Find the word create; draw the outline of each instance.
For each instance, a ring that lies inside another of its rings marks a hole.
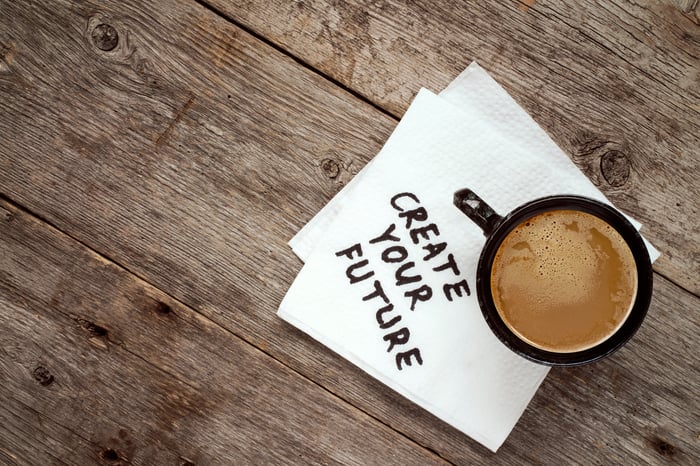
[[[466,279],[459,280],[461,273],[453,255],[447,251],[447,242],[439,241],[440,233],[438,226],[434,223],[427,223],[429,218],[428,213],[414,194],[405,192],[391,197],[390,205],[398,214],[399,220],[404,220],[404,227],[414,247],[421,249],[421,261],[430,265],[433,272],[453,278],[443,283],[442,294],[450,303],[455,297],[470,296],[470,290]],[[375,273],[359,242],[336,253],[337,257],[345,258],[351,261],[344,272],[352,286],[370,279],[371,285],[361,301],[375,305],[375,319],[380,329],[386,332],[382,339],[388,343],[387,353],[395,352],[395,359],[397,370],[403,370],[404,366],[412,366],[414,361],[419,365],[424,364],[419,348],[415,347],[405,350],[410,340],[410,330],[401,324],[402,316],[387,296],[380,280],[374,279]],[[377,249],[382,263],[394,266],[394,286],[402,291],[410,311],[415,311],[419,303],[427,302],[435,296],[432,287],[423,281],[423,277],[417,270],[416,262],[409,259],[409,250],[401,243],[401,239],[396,233],[398,223],[391,223],[381,234],[368,241],[372,249]]]

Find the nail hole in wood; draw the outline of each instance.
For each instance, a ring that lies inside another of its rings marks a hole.
[[[172,312],[172,308],[167,304],[163,302],[159,301],[158,301],[155,306],[155,312],[162,315],[167,315],[171,313]]]
[[[120,456],[119,456],[118,452],[113,449],[109,448],[110,449],[105,449],[101,454],[102,459],[109,462],[115,462],[120,460]]]
[[[99,325],[95,323],[82,318],[78,318],[77,320],[82,329],[90,333],[91,337],[98,337],[103,338],[107,337],[109,332],[106,328]]]
[[[670,457],[674,456],[676,451],[676,447],[668,442],[658,437],[652,440],[652,444],[657,452],[662,456],[666,457]]]
[[[42,366],[37,366],[32,373],[34,378],[39,384],[43,386],[47,386],[51,385],[54,381],[54,376],[46,368]]]
[[[115,28],[108,24],[98,24],[93,30],[91,34],[92,39],[96,47],[103,51],[110,51],[117,47],[119,39],[118,34]]]

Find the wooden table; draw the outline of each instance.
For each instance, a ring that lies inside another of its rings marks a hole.
[[[5,464],[384,464],[698,464],[700,460],[700,225],[698,172],[700,155],[700,37],[697,0],[451,2],[298,0],[249,2],[226,0],[0,1],[0,463]],[[553,370],[497,455],[409,402],[276,316],[277,306],[302,265],[285,243],[378,151],[421,86],[439,91],[473,59],[480,61],[612,201],[644,224],[643,232],[664,254],[655,264],[654,298],[646,323],[631,342],[611,358],[589,366]]]

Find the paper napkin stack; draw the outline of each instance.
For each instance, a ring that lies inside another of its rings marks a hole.
[[[610,203],[512,98],[474,62],[438,96],[422,89],[379,154],[289,242],[292,248],[305,264],[280,306],[279,316],[332,349],[393,389],[494,451],[503,443],[547,373],[548,368],[530,362],[511,352],[492,335],[479,310],[475,287],[477,261],[485,239],[480,229],[452,205],[453,192],[468,186],[502,215],[533,199],[553,194],[579,194]],[[653,261],[659,253],[647,243]]]

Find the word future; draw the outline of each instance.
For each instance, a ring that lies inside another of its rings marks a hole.
[[[449,301],[453,301],[454,297],[470,296],[470,290],[466,279],[459,280],[461,274],[453,255],[447,252],[447,242],[439,241],[440,233],[436,223],[428,223],[428,214],[416,195],[407,192],[394,195],[390,201],[391,206],[405,222],[405,228],[415,248],[420,248],[423,262],[433,265],[432,271],[449,276],[450,280],[442,286],[442,294]],[[415,311],[419,303],[426,302],[434,297],[433,289],[423,281],[423,277],[414,270],[416,266],[415,261],[408,261],[409,251],[402,245],[399,237],[394,234],[398,225],[393,222],[382,234],[370,240],[369,244],[378,246],[381,251],[380,258],[383,263],[395,266],[395,286],[401,290],[411,311]],[[406,350],[410,339],[410,330],[400,324],[402,316],[387,296],[380,280],[374,279],[362,300],[378,306],[375,316],[380,329],[388,331],[382,339],[388,343],[388,352],[396,351],[395,360],[398,370],[403,370],[404,365],[412,366],[413,360],[422,366],[423,360],[419,348],[415,347]],[[337,257],[352,261],[345,272],[351,286],[362,283],[376,275],[360,243],[357,243],[336,253]]]

